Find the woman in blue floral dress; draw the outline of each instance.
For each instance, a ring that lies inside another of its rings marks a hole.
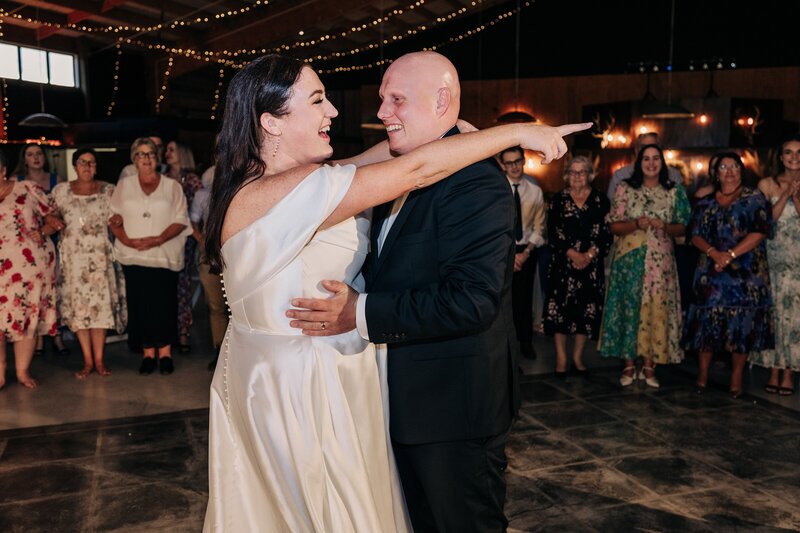
[[[727,152],[720,155],[716,165],[716,192],[700,200],[695,206],[689,231],[691,242],[701,253],[694,279],[695,302],[689,307],[683,340],[683,348],[699,352],[698,394],[704,391],[713,352],[728,351],[732,353],[732,366],[730,390],[733,397],[739,397],[743,391],[742,376],[748,353],[774,348],[772,304],[766,246],[764,240],[772,233],[772,220],[769,202],[761,192],[743,186],[742,179],[743,164],[737,153]]]

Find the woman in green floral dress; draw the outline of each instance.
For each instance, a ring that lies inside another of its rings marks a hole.
[[[684,234],[690,214],[690,206],[684,187],[670,181],[662,150],[656,145],[646,145],[639,151],[632,176],[621,183],[614,195],[608,219],[611,231],[617,238],[614,248],[599,347],[602,357],[620,357],[626,362],[619,383],[624,386],[630,385],[637,378],[656,388],[660,385],[654,373],[655,364],[678,363],[684,358],[679,344],[681,333],[681,315],[677,271],[674,252],[673,238]],[[636,376],[635,361],[637,357],[643,357],[643,367]]]
[[[800,173],[800,135],[795,134],[783,143],[778,156],[778,171],[775,177],[768,177],[760,181],[758,187],[771,202],[773,218],[775,222],[775,237],[767,243],[768,260],[775,308],[775,350],[752,352],[749,359],[754,363],[770,369],[771,373],[765,389],[768,393],[786,395],[794,394],[794,372],[800,371],[800,269]]]

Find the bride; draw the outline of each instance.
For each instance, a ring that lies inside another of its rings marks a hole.
[[[270,54],[249,64],[232,79],[227,95],[224,119],[217,145],[217,168],[208,223],[206,253],[211,265],[222,269],[231,318],[211,388],[209,445],[210,489],[204,531],[339,532],[386,532],[410,530],[389,441],[384,354],[380,354],[355,331],[328,337],[309,337],[290,327],[285,315],[292,297],[326,297],[317,281],[337,278],[359,289],[358,274],[368,248],[369,221],[358,213],[394,199],[413,189],[428,186],[473,163],[516,144],[542,153],[546,162],[567,152],[562,136],[587,128],[588,124],[560,126],[512,125],[449,137],[392,159],[386,143],[334,166],[323,164],[332,154],[327,131],[338,112],[326,98],[323,85],[312,69],[293,59]]]

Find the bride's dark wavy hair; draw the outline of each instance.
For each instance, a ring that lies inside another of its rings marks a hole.
[[[265,173],[266,164],[261,158],[261,148],[266,134],[259,123],[262,113],[269,113],[277,117],[288,114],[288,102],[292,94],[292,88],[305,64],[299,60],[274,54],[270,54],[251,62],[233,77],[228,87],[222,124],[216,143],[216,173],[212,188],[205,240],[205,255],[213,271],[221,271],[224,266],[221,250],[222,227],[226,213],[235,194],[242,188]]]
[[[675,185],[669,177],[669,171],[663,151],[657,144],[648,144],[641,147],[637,154],[632,175],[625,180],[632,188],[637,189],[641,188],[643,184],[644,176],[642,168],[643,155],[645,150],[651,148],[656,148],[661,158],[662,164],[659,173],[659,182],[662,187],[667,190],[671,189]]]

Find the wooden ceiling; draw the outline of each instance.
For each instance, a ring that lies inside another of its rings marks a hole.
[[[160,57],[175,55],[173,79],[203,67],[241,64],[263,53],[278,49],[314,61],[316,68],[330,70],[375,63],[382,57],[393,59],[391,47],[406,38],[444,27],[474,14],[485,13],[484,23],[505,18],[518,6],[517,0],[168,0],[34,0],[22,1],[0,0],[0,9],[5,12],[3,28],[5,41],[51,49],[78,52],[91,52],[114,46],[119,42],[123,48],[151,51]]]

